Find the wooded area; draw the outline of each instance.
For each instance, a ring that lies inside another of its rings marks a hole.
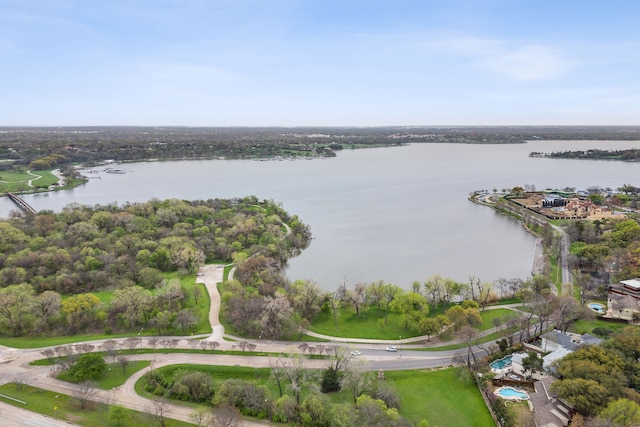
[[[193,273],[205,262],[227,263],[259,254],[259,259],[269,260],[264,263],[247,265],[251,275],[264,276],[267,269],[272,277],[281,276],[287,260],[307,246],[311,238],[309,228],[272,201],[260,201],[253,196],[241,199],[196,201],[158,200],[124,205],[90,206],[69,205],[58,214],[42,212],[35,216],[14,213],[9,220],[0,221],[0,324],[4,333],[16,336],[38,333],[57,334],[74,334],[80,332],[103,332],[130,331],[140,328],[156,327],[159,334],[175,331],[186,334],[197,321],[191,309],[203,292],[183,288],[178,280],[165,280],[168,272]],[[104,304],[93,292],[112,291],[110,302]]]

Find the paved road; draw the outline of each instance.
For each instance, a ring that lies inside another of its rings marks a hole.
[[[562,283],[565,284],[569,284],[573,282],[572,274],[570,269],[568,260],[569,242],[569,238],[567,234],[563,228],[555,225],[551,224],[552,228],[560,234],[560,238],[561,250],[560,255],[561,259]]]
[[[80,427],[75,424],[69,422],[63,421],[48,417],[2,402],[0,397],[0,424],[4,427]]]

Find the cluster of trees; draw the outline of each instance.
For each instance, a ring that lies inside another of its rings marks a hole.
[[[34,160],[29,164],[29,169],[42,170],[51,169],[66,162],[66,158],[62,155],[58,154],[52,154],[47,156],[41,157]]]
[[[633,278],[640,276],[640,219],[629,218],[624,220],[607,220],[588,222],[573,221],[568,227],[567,232],[571,239],[570,253],[574,258],[576,269],[587,274],[595,274],[601,276],[604,271],[612,272],[611,282]],[[594,283],[584,276],[584,282],[579,284],[588,292],[594,292]],[[600,277],[602,281],[606,281],[607,277]]]
[[[640,150],[636,149],[616,150],[609,150],[591,149],[589,150],[568,151],[554,152],[546,154],[542,153],[531,153],[530,156],[535,157],[563,158],[580,159],[595,159],[612,160],[635,161],[640,160]]]
[[[56,291],[47,290],[37,295],[33,287],[26,283],[8,286],[0,289],[0,323],[8,335],[21,336],[40,333],[73,335],[79,332],[123,332],[147,328],[156,328],[159,334],[192,332],[200,321],[200,314],[196,307],[199,296],[205,293],[201,285],[183,288],[178,279],[162,280],[152,291],[136,285],[114,290],[111,300],[103,302],[94,293],[86,293],[71,295],[64,298]]]
[[[366,370],[362,364],[355,362],[347,347],[330,346],[327,351],[329,366],[323,371],[307,368],[304,356],[283,356],[270,361],[271,373],[270,378],[277,392],[263,383],[241,379],[228,379],[217,384],[208,373],[192,369],[163,369],[151,371],[145,375],[145,388],[150,392],[165,398],[196,402],[217,408],[234,407],[242,414],[272,421],[314,427],[346,427],[356,425],[395,427],[414,425],[399,415],[399,398],[394,389],[381,378]],[[349,397],[349,402],[334,405],[326,393],[343,390]],[[210,412],[206,410],[193,414],[200,421]],[[211,423],[212,417],[205,417]],[[200,425],[210,425],[206,421]],[[419,424],[426,426],[426,421]]]
[[[272,283],[262,268],[280,276],[288,258],[297,254],[309,244],[310,233],[307,227],[272,201],[260,201],[253,196],[242,199],[187,202],[178,200],[153,200],[143,203],[89,207],[70,204],[58,214],[47,212],[32,216],[17,214],[0,223],[0,322],[4,332],[17,336],[35,332],[51,332],[61,325],[66,333],[108,326],[113,330],[129,330],[140,327],[155,326],[161,334],[175,327],[187,332],[194,322],[193,315],[184,304],[185,290],[173,282],[164,280],[164,272],[193,273],[203,262],[230,262],[237,258],[265,260],[261,264],[244,263],[246,276],[264,277],[265,283]],[[90,292],[108,290],[117,294],[106,307]],[[190,304],[195,304],[202,291],[198,286],[190,290]]]
[[[634,327],[627,327],[616,333],[599,345],[585,346],[557,361],[554,367],[559,380],[552,383],[551,389],[561,397],[571,403],[583,416],[599,419],[600,425],[612,425],[605,423],[613,421],[613,425],[638,425],[640,421],[640,394],[637,390],[640,386],[640,331]]]

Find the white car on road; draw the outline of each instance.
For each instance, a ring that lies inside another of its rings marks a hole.
[[[386,351],[393,352],[397,352],[398,350],[399,349],[395,346],[388,346],[387,348],[386,346]]]

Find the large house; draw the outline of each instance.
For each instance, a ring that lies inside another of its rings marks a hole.
[[[608,298],[606,317],[625,320],[632,321],[640,316],[640,278],[620,281],[607,286]]]

